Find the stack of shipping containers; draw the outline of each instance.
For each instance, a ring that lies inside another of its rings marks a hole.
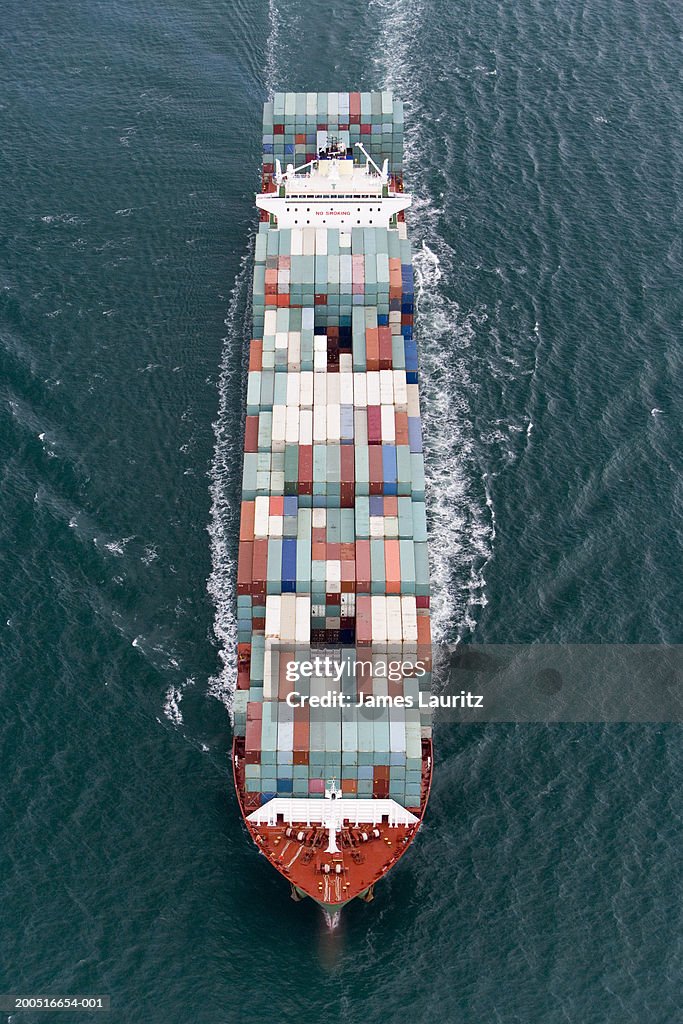
[[[253,298],[253,334],[249,352],[238,578],[238,688],[234,699],[235,733],[245,737],[245,788],[253,806],[277,796],[323,796],[326,781],[334,777],[346,796],[391,797],[410,809],[421,805],[422,738],[430,735],[430,713],[419,707],[419,693],[430,688],[429,583],[424,473],[416,345],[413,335],[414,291],[411,251],[401,215],[394,227],[338,229],[305,225],[284,230],[262,218],[256,240]],[[390,93],[279,93],[264,107],[263,188],[271,190],[275,159],[299,165],[316,158],[316,132],[326,130],[351,147],[360,140],[376,161],[389,159],[393,188],[401,188],[403,107]],[[311,647],[349,665],[338,682],[319,676],[287,681],[287,662],[311,658]],[[322,696],[335,687],[353,706],[330,711],[288,705],[287,693]],[[359,694],[410,698],[411,705],[368,714],[354,707]],[[390,673],[386,670],[397,662],[420,662],[425,670]]]

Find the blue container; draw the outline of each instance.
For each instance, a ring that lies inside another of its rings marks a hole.
[[[421,421],[419,417],[408,417],[408,424],[409,443],[411,453],[423,452]]]
[[[397,467],[396,450],[395,446],[389,445],[382,445],[383,478],[384,484],[384,493],[388,495],[397,495]]]
[[[278,793],[286,793],[291,794],[293,789],[293,780],[291,779],[278,778],[277,785]]]
[[[369,515],[375,517],[379,517],[383,516],[383,500],[382,496],[369,496]]]
[[[284,516],[297,516],[298,508],[297,496],[284,496]]]

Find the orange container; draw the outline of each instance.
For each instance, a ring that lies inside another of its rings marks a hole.
[[[386,585],[386,594],[399,594],[401,590],[400,559],[400,554],[399,541],[396,539],[390,539],[384,541]]]
[[[263,341],[260,339],[252,339],[250,343],[249,354],[249,371],[260,371],[262,368],[262,361]]]
[[[253,541],[254,537],[254,525],[255,505],[255,501],[243,501],[241,508],[240,537],[240,541]]]
[[[379,339],[378,328],[366,328],[366,366],[368,371],[375,371],[379,370]]]

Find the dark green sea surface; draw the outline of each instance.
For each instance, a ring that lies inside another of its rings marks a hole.
[[[251,1024],[256,1021],[447,1024],[670,1024],[681,1021],[681,734],[678,726],[441,726],[436,733],[436,773],[427,822],[411,852],[378,888],[375,903],[350,907],[332,935],[313,904],[296,905],[242,828],[229,772],[231,653],[240,460],[241,389],[262,102],[270,89],[392,88],[408,103],[408,185],[417,195],[410,223],[420,287],[419,334],[429,468],[436,636],[439,641],[681,643],[681,305],[683,161],[682,8],[671,0],[462,0],[349,0],[344,4],[199,0],[4,0],[0,19],[0,992],[110,994],[112,1024]],[[13,1022],[88,1019],[21,1012]]]

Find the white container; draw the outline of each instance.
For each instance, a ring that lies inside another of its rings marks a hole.
[[[301,332],[289,332],[288,351],[288,371],[299,371],[301,362]]]
[[[286,402],[287,406],[299,406],[300,402],[300,388],[301,374],[297,372],[287,372]]]
[[[302,371],[300,374],[300,405],[302,409],[309,409],[313,407],[314,393],[314,375],[312,371]]]
[[[367,447],[368,443],[367,416],[367,411],[363,408],[354,410],[354,442],[355,446],[360,446]]]
[[[291,229],[290,252],[291,256],[301,256],[303,253],[303,230],[295,227]]]
[[[327,404],[327,433],[326,438],[328,444],[340,444],[341,428],[340,408],[339,404]]]
[[[395,411],[393,405],[387,405],[383,404],[381,407],[381,439],[383,444],[394,444],[396,439],[395,428]]]
[[[339,387],[339,395],[338,399],[341,405],[354,405],[354,389],[353,372],[341,372],[337,375],[331,375],[338,377]]]
[[[296,595],[296,608],[295,639],[297,644],[309,644],[310,638],[311,601],[309,595]]]
[[[396,369],[392,371],[393,375],[394,404],[398,412],[407,412],[407,382],[405,370]]]
[[[380,382],[380,398],[381,404],[394,405],[393,382],[393,372],[390,370],[379,370]]]
[[[264,319],[264,336],[269,335],[273,335],[276,333],[277,311],[273,309],[265,310]]]
[[[313,412],[309,409],[303,409],[300,411],[299,424],[299,445],[312,445],[313,441]]]
[[[419,394],[418,385],[414,384],[407,384],[407,409],[409,417],[419,417],[420,415]]]
[[[322,529],[326,527],[326,508],[312,508],[312,529]]]
[[[338,373],[327,373],[327,404],[339,404],[340,400],[340,382]]]
[[[327,407],[321,404],[316,403],[313,410],[313,444],[325,444],[327,439]]]
[[[267,538],[269,529],[269,496],[256,496],[255,501],[254,528],[254,535],[255,539],[263,539]]]
[[[324,408],[327,403],[327,373],[314,373],[313,378],[313,403],[314,407],[318,406]]]
[[[385,520],[383,516],[369,516],[370,534],[370,539],[384,539],[385,535]]]
[[[367,406],[377,406],[381,404],[380,375],[379,371],[368,371],[366,375],[367,401]]]
[[[371,596],[371,612],[372,618],[371,635],[373,644],[385,644],[387,641],[387,598],[383,596]]]
[[[265,633],[266,640],[279,640],[280,636],[281,602],[281,595],[267,595],[266,600]]]
[[[285,444],[299,444],[299,425],[300,411],[298,405],[287,405],[286,411]]]
[[[281,538],[283,535],[284,517],[276,514],[270,514],[268,518],[268,536],[271,538]]]
[[[315,351],[313,363],[315,372],[320,375],[326,374],[327,368],[327,351]]]
[[[319,256],[327,255],[327,229],[322,227],[315,229],[315,253]]]
[[[275,349],[280,351],[287,350],[288,346],[288,332],[284,331],[278,331],[275,335]]]
[[[353,362],[353,358],[351,354],[347,353],[341,353],[339,359],[340,373],[352,372]]]
[[[353,403],[356,408],[367,408],[367,380],[365,372],[354,372],[353,377]]]
[[[403,637],[403,631],[401,605],[401,597],[397,595],[386,597],[387,633],[387,642],[392,643],[401,644]]]
[[[330,593],[341,593],[341,560],[326,560],[326,590]]]
[[[271,450],[274,452],[284,452],[286,429],[286,406],[282,405],[274,405],[272,412],[272,421]]]
[[[294,642],[295,638],[296,606],[296,594],[293,593],[281,594],[280,633],[280,639],[285,642]]]
[[[405,643],[417,643],[418,638],[416,600],[415,596],[406,595],[401,596],[401,605],[402,627],[403,639]]]

